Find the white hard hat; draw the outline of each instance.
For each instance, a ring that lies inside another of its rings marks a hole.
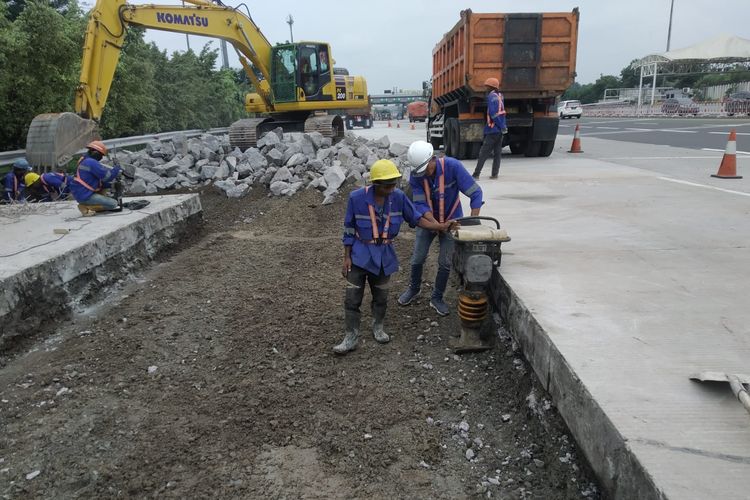
[[[425,141],[420,140],[412,143],[409,148],[407,154],[407,158],[413,169],[412,173],[417,176],[422,176],[425,172],[428,164],[434,155],[434,150],[432,145]]]

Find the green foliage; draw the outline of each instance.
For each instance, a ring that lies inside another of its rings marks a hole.
[[[242,70],[216,70],[218,51],[207,46],[198,54],[191,51],[175,53],[170,57],[153,44],[144,42],[144,29],[129,28],[100,125],[104,138],[153,133],[174,130],[227,126],[244,114],[244,95],[251,87]],[[83,42],[87,20],[75,0],[0,0],[0,116],[0,150],[23,148],[28,127],[33,117],[39,113],[73,111],[74,92],[79,78]]]
[[[565,92],[560,100],[578,100],[585,104],[588,103],[593,103],[603,98],[604,90],[608,88],[616,88],[621,87],[620,80],[618,77],[611,75],[602,75],[592,84],[581,84],[574,82]]]

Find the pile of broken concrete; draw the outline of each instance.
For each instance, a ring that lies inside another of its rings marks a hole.
[[[343,140],[335,144],[318,132],[306,133],[284,133],[280,127],[265,134],[258,140],[257,145],[244,151],[230,146],[228,136],[216,136],[207,134],[191,139],[178,135],[169,140],[149,142],[144,150],[133,152],[121,150],[112,155],[122,166],[126,184],[126,191],[131,195],[156,193],[165,190],[198,187],[211,184],[233,198],[240,198],[248,194],[252,187],[261,186],[267,188],[272,196],[290,196],[304,188],[316,188],[324,194],[324,204],[333,203],[341,186],[347,182],[362,185],[367,181],[370,166],[379,159],[391,159],[399,168],[406,167],[405,155],[408,147],[400,144],[391,144],[387,136],[374,140],[368,140],[348,132]]]

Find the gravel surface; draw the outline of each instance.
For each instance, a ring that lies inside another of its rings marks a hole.
[[[343,336],[343,292],[340,233],[346,197],[322,207],[320,193],[309,189],[289,198],[269,198],[263,189],[254,189],[245,199],[233,201],[209,187],[203,191],[204,222],[192,239],[116,289],[107,291],[102,301],[0,357],[0,498],[142,497],[339,498],[600,498],[597,484],[556,410],[499,324],[496,349],[480,354],[455,356],[447,345],[459,324],[455,313],[440,319],[427,304],[428,292],[408,308],[398,306],[395,299],[409,279],[405,270],[395,276],[386,326],[393,342],[380,346],[367,334],[357,351],[339,358],[330,350]],[[407,228],[395,245],[403,263],[408,263],[414,233]],[[363,330],[369,325],[369,291],[365,298]],[[433,251],[425,277],[434,277],[436,255]]]

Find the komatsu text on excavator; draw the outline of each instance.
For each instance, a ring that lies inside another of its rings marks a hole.
[[[255,145],[262,133],[280,126],[288,131],[317,131],[336,140],[344,135],[344,121],[333,111],[348,109],[370,109],[366,83],[363,77],[336,74],[333,70],[333,61],[330,45],[320,42],[302,42],[272,46],[250,17],[237,9],[223,5],[219,0],[185,0],[190,6],[168,5],[133,5],[121,0],[97,0],[89,19],[85,37],[80,80],[75,93],[75,112],[42,114],[34,118],[27,134],[26,155],[30,163],[37,167],[55,167],[66,162],[90,140],[98,138],[97,123],[104,109],[127,30],[131,26],[205,36],[223,39],[233,46],[248,77],[258,91],[245,97],[245,111],[263,116],[238,120],[229,127],[230,144],[244,149]]]

